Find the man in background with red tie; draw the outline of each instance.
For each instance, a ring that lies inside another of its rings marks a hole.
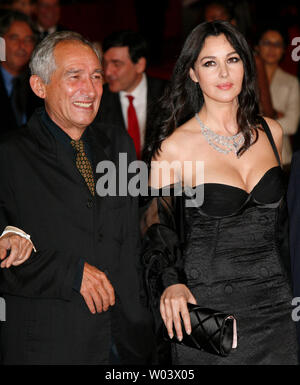
[[[101,104],[97,118],[102,122],[106,122],[124,127],[132,138],[134,142],[138,159],[140,160],[145,141],[149,134],[151,119],[151,110],[154,103],[162,94],[167,81],[161,79],[150,77],[145,74],[147,62],[147,44],[144,38],[138,33],[131,31],[121,31],[113,33],[104,39],[102,46],[104,57],[104,72],[107,83],[103,88],[103,94]]]

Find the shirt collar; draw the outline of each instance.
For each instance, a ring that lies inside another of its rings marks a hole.
[[[56,139],[56,140],[64,145],[69,148],[73,150],[71,143],[72,138],[64,131],[51,119],[46,111],[45,107],[44,109],[41,116],[43,121],[45,125],[48,129],[53,135]],[[88,135],[88,131],[89,127],[87,127],[83,134],[81,138],[84,142],[87,142]]]
[[[133,91],[129,93],[125,91],[120,91],[120,96],[124,98],[127,96],[125,95],[131,95],[137,100],[139,100],[147,88],[147,79],[145,73],[143,73],[142,78],[140,82],[137,86]]]
[[[48,29],[45,29],[39,25],[37,25],[37,28],[38,32],[42,33],[44,32],[48,32],[50,34],[54,32],[56,32],[57,26],[54,26]]]

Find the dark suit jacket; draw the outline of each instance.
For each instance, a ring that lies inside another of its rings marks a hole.
[[[119,93],[114,93],[109,90],[108,84],[105,84],[103,88],[103,93],[100,106],[96,120],[97,119],[99,122],[103,122],[117,125],[122,127],[126,129],[122,111],[121,103],[120,102]],[[149,135],[149,131],[151,128],[151,111],[154,104],[162,95],[168,81],[160,79],[147,76],[147,83],[148,87],[147,94],[147,111],[146,130],[145,137],[147,138]]]
[[[9,364],[107,364],[112,335],[124,364],[145,363],[152,351],[152,334],[147,312],[141,306],[139,301],[138,254],[138,199],[127,196],[121,197],[93,197],[76,167],[73,154],[68,153],[64,145],[56,140],[41,119],[41,110],[37,110],[29,122],[28,126],[0,144],[0,232],[8,224],[17,226],[30,234],[37,250],[23,265],[0,271],[0,294],[5,298],[7,311],[6,319],[1,328],[1,349],[3,362]],[[92,315],[80,293],[72,289],[77,271],[80,258],[106,273],[115,289],[116,305],[103,313]],[[120,170],[117,163],[119,152],[128,153],[128,162],[134,159],[134,147],[127,133],[115,126],[92,124],[88,136],[94,167],[101,161],[111,160],[117,164],[117,176]]]
[[[290,243],[291,265],[293,284],[294,294],[296,297],[300,297],[300,151],[298,151],[294,154],[291,166],[291,171],[289,183],[287,196],[288,200],[288,206],[290,226]]]
[[[0,135],[6,134],[10,132],[19,128],[17,124],[10,100],[5,87],[3,77],[0,71],[0,97],[1,109],[3,112],[1,118]],[[30,75],[28,70],[22,76],[22,89],[21,87],[22,96],[21,97],[25,104],[25,111],[27,119],[29,119],[37,107],[42,105],[43,101],[34,94],[30,87],[29,80]]]

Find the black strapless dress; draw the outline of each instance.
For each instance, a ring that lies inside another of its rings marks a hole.
[[[204,185],[204,204],[200,207],[186,207],[184,199],[169,196],[153,198],[143,216],[142,227],[144,234],[142,258],[145,266],[145,274],[150,303],[157,326],[161,321],[159,311],[160,295],[165,288],[176,283],[185,283],[194,295],[199,305],[234,314],[237,320],[238,346],[226,358],[214,355],[177,344],[172,344],[172,363],[189,365],[216,364],[274,364],[278,365],[291,364],[298,364],[298,350],[295,323],[291,319],[292,307],[292,294],[289,275],[286,268],[286,264],[280,252],[280,240],[279,217],[285,193],[282,171],[279,165],[267,171],[250,193],[238,188],[228,185],[209,183]]]
[[[279,249],[276,236],[278,209],[281,203],[284,191],[281,180],[281,170],[279,166],[269,170],[249,194],[241,189],[225,185],[205,184],[205,202],[200,208],[185,208],[185,219],[188,229],[186,246],[183,253],[184,267],[187,279],[187,285],[201,306],[223,310],[236,315],[238,326],[238,347],[226,358],[212,356],[204,352],[192,351],[185,347],[173,344],[172,351],[173,364],[297,364],[297,342],[295,325],[291,318],[292,306],[291,308],[292,293]]]

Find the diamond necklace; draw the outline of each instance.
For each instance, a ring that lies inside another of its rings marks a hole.
[[[232,136],[225,136],[217,134],[214,132],[202,122],[197,114],[194,115],[199,124],[201,129],[201,131],[209,145],[219,152],[224,154],[228,154],[229,152],[233,152],[237,155],[240,149],[245,141],[244,136],[242,132],[240,132]],[[251,139],[252,141],[252,134]]]

